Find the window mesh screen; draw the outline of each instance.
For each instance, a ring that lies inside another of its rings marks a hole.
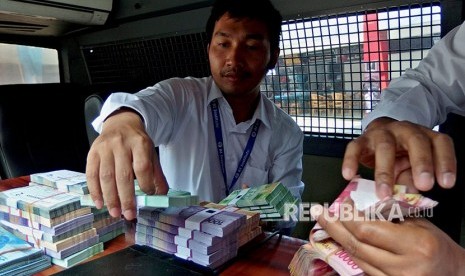
[[[281,44],[281,55],[276,68],[268,73],[262,85],[262,90],[279,106],[292,115],[304,131],[322,137],[337,137],[350,138],[361,134],[361,120],[379,101],[381,90],[386,87],[391,79],[400,76],[405,69],[415,67],[440,36],[440,7],[438,3],[432,2],[427,4],[363,11],[356,13],[295,19],[284,22]]]
[[[121,83],[143,83],[154,84],[159,81],[172,77],[184,77],[188,76],[203,77],[209,75],[209,71],[208,60],[206,50],[206,33],[197,33],[187,35],[175,36],[138,41],[122,42],[106,45],[87,46],[82,49],[87,65],[92,84]]]
[[[433,45],[440,37],[441,28],[440,7],[439,2],[433,1],[425,4],[385,8],[307,18],[297,18],[284,22],[280,47],[281,54],[275,69],[268,72],[261,85],[262,92],[293,117],[305,132],[320,137],[332,137],[351,138],[361,133],[361,119],[370,112],[379,100],[381,90],[386,87],[390,80],[401,75],[405,69],[415,67]],[[191,76],[202,77],[210,74],[206,50],[207,44],[205,32],[167,37],[133,41],[122,41],[107,45],[86,46],[82,48],[92,84],[123,84],[134,83],[153,84],[166,78]]]

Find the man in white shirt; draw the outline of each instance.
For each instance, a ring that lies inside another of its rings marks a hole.
[[[412,184],[411,189],[424,191],[431,190],[436,180],[442,188],[451,188],[455,185],[457,168],[453,143],[449,136],[431,130],[431,128],[445,121],[448,113],[452,112],[461,115],[465,115],[465,23],[451,31],[433,47],[417,68],[407,71],[399,78],[392,81],[387,89],[383,90],[381,100],[375,109],[363,121],[364,133],[348,145],[343,161],[342,172],[346,179],[350,179],[356,175],[359,162],[375,169],[378,197],[383,198],[392,194],[393,183]],[[426,219],[408,219],[403,222],[395,223],[384,221],[329,221],[323,216],[318,216],[313,208],[312,214],[318,217],[318,221],[335,240],[345,247],[360,267],[369,275],[465,275],[465,249],[456,244],[452,239]]]
[[[276,106],[259,91],[260,84],[267,71],[275,66],[279,55],[279,39],[282,21],[281,15],[268,0],[220,0],[215,2],[207,26],[207,34],[209,39],[208,52],[212,76],[204,78],[175,78],[164,81],[135,94],[119,93],[112,94],[105,103],[99,117],[92,123],[100,134],[89,151],[86,171],[89,189],[97,208],[105,202],[112,216],[124,215],[129,220],[135,218],[133,176],[137,178],[142,190],[147,193],[166,193],[168,187],[188,191],[199,196],[200,200],[220,201],[232,190],[240,189],[242,185],[253,186],[280,181],[289,188],[294,195],[299,196],[303,190],[302,175],[303,133],[293,119]],[[159,164],[153,146],[159,146],[160,158]]]

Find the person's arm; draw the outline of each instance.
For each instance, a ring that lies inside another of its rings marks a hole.
[[[394,79],[390,82],[388,87],[381,92],[381,99],[373,111],[368,114],[362,121],[362,126],[364,130],[375,119],[381,117],[389,117],[401,121],[407,121],[425,126],[431,128],[445,121],[448,113],[453,112],[461,115],[465,115],[465,62],[465,47],[463,47],[463,41],[465,41],[465,23],[450,32],[430,49],[427,56],[422,60],[416,68],[407,70],[398,78]]]
[[[453,145],[451,140],[448,136],[429,130],[438,124],[442,123],[451,111],[465,116],[465,57],[465,48],[462,44],[465,39],[465,23],[450,32],[433,47],[428,54],[415,69],[408,70],[400,77],[391,81],[388,87],[382,91],[382,97],[375,109],[364,118],[362,122],[364,133],[348,145],[344,159],[342,170],[343,175],[348,181],[357,174],[358,162],[375,169],[375,179],[380,197],[390,195],[392,187],[402,173],[408,173],[413,183],[401,183],[411,184],[419,190],[430,190],[436,180],[443,188],[449,188],[454,185],[456,176],[456,163]]]
[[[148,194],[166,194],[168,190],[168,185],[162,171],[151,139],[145,130],[144,124],[139,114],[131,109],[119,109],[106,119],[101,132],[92,145],[87,158],[86,174],[89,191],[97,208],[102,208],[104,201],[112,217],[118,217],[122,214],[129,220],[136,218],[136,210],[134,184],[134,177],[136,177],[142,190]]]
[[[184,110],[175,106],[174,100],[170,82],[163,82],[141,91],[135,94],[123,93],[114,93],[105,101],[100,115],[93,123],[94,127],[100,134],[94,142],[88,154],[86,172],[90,194],[97,207],[101,207],[105,203],[112,216],[117,217],[123,213],[126,219],[130,220],[136,217],[135,195],[134,188],[134,176],[138,181],[140,188],[148,194],[166,194],[168,185],[161,169],[155,149],[155,141],[159,144],[167,143],[172,135],[173,128],[175,121],[172,110]]]
[[[426,219],[420,218],[410,218],[398,223],[384,221],[338,220],[331,216],[326,208],[321,214],[322,206],[316,205],[310,209],[311,214],[333,239],[337,241],[350,255],[357,264],[366,274],[375,276],[380,275],[465,275],[465,249],[456,244],[452,239]],[[351,217],[364,217],[360,213]]]

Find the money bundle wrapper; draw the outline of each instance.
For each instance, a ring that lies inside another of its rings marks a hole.
[[[235,206],[245,210],[255,211],[260,213],[260,218],[262,221],[273,220],[278,220],[282,218],[285,210],[285,204],[297,204],[298,201],[284,185],[278,182],[266,184],[254,187],[232,191],[229,195],[217,204]]]
[[[424,212],[433,208],[439,203],[420,194],[407,193],[407,187],[402,185],[395,185],[392,197],[381,200],[376,196],[376,187],[374,181],[361,178],[354,178],[347,186],[329,208],[330,212],[337,216],[342,205],[345,199],[349,197],[353,200],[355,208],[363,213],[364,218],[373,219],[384,219],[388,220],[399,219],[413,214],[417,212]],[[290,274],[293,276],[301,275],[322,276],[336,275],[347,276],[365,275],[342,246],[332,239],[317,222],[310,232],[309,239],[309,243],[301,246],[294,256],[289,266]]]
[[[234,212],[246,215],[247,220],[245,224],[240,227],[238,233],[238,243],[239,247],[244,245],[262,233],[262,229],[260,225],[260,213],[258,212],[246,210],[228,205],[223,205],[210,202],[201,202],[200,205],[204,207],[209,208],[218,209],[227,211]]]
[[[180,207],[198,205],[199,201],[197,194],[192,196],[190,192],[172,189],[169,189],[166,195],[148,195],[143,192],[140,188],[136,179],[135,183],[136,183],[135,187],[136,203],[139,208],[144,206],[151,207],[161,207],[159,208],[173,207],[177,206]]]
[[[66,262],[68,266],[67,258],[73,258],[74,264],[85,259],[86,254],[80,254],[78,257],[73,255],[95,245],[99,242],[99,237],[96,230],[93,226],[94,216],[89,207],[81,206],[79,194],[65,192],[49,186],[36,183],[30,186],[8,190],[0,193],[0,225],[14,235],[27,242],[34,247],[41,249],[46,255],[50,256],[53,263],[59,260]]]
[[[170,207],[166,208],[144,207],[139,208],[138,212],[136,228],[136,244],[146,245],[207,267],[216,268],[223,264],[237,255],[238,245],[238,237],[237,233],[241,226],[245,224],[247,220],[247,216],[243,214],[199,206],[191,206],[187,207]]]

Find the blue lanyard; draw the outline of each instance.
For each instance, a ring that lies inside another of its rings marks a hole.
[[[247,143],[241,158],[239,162],[238,167],[230,185],[228,187],[227,182],[225,160],[224,148],[221,123],[219,109],[218,100],[214,99],[210,104],[213,118],[215,135],[218,155],[225,185],[226,189],[226,194],[229,195],[231,190],[235,185],[243,170],[251,153],[257,136],[261,121],[257,119],[254,124]]]

